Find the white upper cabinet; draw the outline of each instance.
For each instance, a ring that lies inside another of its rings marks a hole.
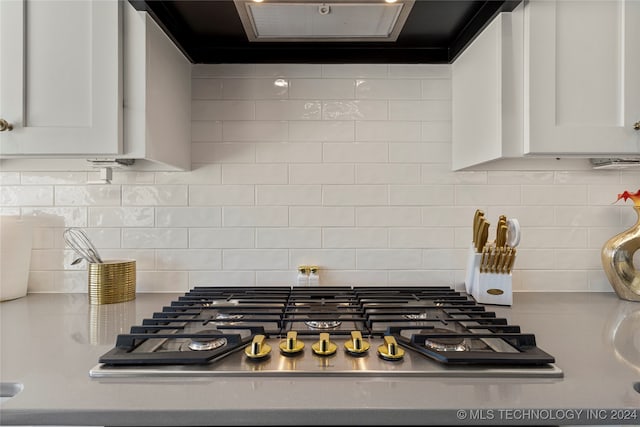
[[[591,0],[587,1],[531,1],[525,11],[525,56],[528,60],[528,84],[525,88],[525,95],[529,100],[529,132],[525,134],[524,154],[584,154],[589,155],[640,154],[640,132],[634,130],[634,124],[640,120],[640,2],[636,0]]]
[[[0,118],[13,128],[0,131],[0,157],[6,159],[34,159],[43,158],[103,160],[133,159],[144,169],[190,169],[190,143],[191,64],[157,25],[145,12],[138,12],[126,1],[116,0],[82,1],[0,0]]]
[[[640,48],[640,2],[636,0],[601,0],[579,1],[526,0],[512,12],[499,15],[455,61],[452,66],[453,126],[452,168],[457,170],[498,159],[524,157],[591,157],[640,155],[640,131],[633,129],[640,120]]]
[[[0,2],[0,115],[13,129],[0,132],[0,155],[37,155],[116,154],[122,151],[122,103],[120,6],[117,0],[93,1],[47,1],[13,0]]]

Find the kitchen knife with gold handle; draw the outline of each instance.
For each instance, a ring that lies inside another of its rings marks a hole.
[[[508,228],[506,222],[503,223],[499,223],[498,226],[496,237],[496,241],[495,243],[496,247],[505,247],[506,245],[507,239],[506,241]]]
[[[481,222],[478,240],[477,239],[476,246],[476,252],[478,253],[482,252],[482,250],[486,245],[487,239],[488,241],[488,236],[490,224],[483,219],[485,218],[481,218]]]
[[[477,245],[478,240],[481,222],[481,219],[485,218],[484,217],[484,213],[481,209],[477,209],[474,214],[472,229],[473,237],[472,242],[475,248]]]

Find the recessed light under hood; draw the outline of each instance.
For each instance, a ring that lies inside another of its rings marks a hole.
[[[307,42],[311,41],[324,42],[385,41],[396,41],[415,0],[398,0],[393,3],[388,3],[383,0],[336,0],[329,2],[302,0],[277,0],[258,2],[251,0],[234,0],[238,12],[249,41],[282,42]]]

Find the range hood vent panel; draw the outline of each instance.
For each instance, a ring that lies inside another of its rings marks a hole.
[[[318,1],[306,2],[302,0],[256,3],[250,0],[234,0],[249,41],[283,42],[312,41],[326,42],[381,41],[396,41],[413,4],[413,0],[391,3],[351,0],[344,2],[323,3]]]

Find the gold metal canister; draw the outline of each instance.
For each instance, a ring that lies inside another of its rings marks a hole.
[[[88,292],[90,304],[107,304],[118,303],[128,301],[135,299],[136,287],[136,260],[106,260],[102,263],[89,263],[88,274]]]

